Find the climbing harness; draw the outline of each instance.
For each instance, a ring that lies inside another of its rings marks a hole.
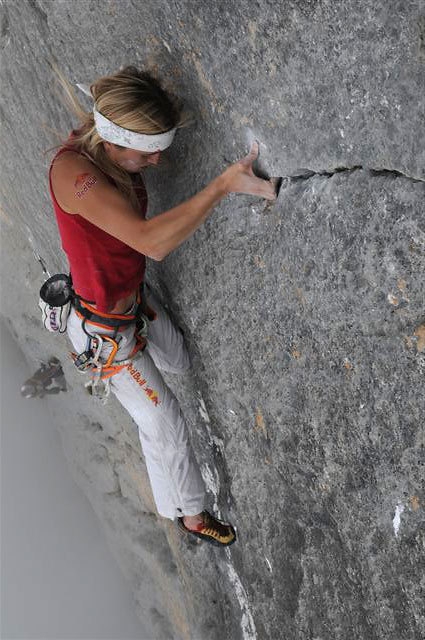
[[[70,351],[70,354],[78,371],[82,373],[90,373],[91,378],[85,385],[88,392],[93,396],[105,402],[110,394],[110,379],[130,363],[136,354],[145,348],[149,322],[155,319],[156,315],[154,311],[147,306],[143,292],[144,284],[140,286],[134,306],[130,313],[120,314],[111,314],[100,312],[87,301],[82,298],[73,290],[71,277],[64,274],[56,274],[48,279],[41,288],[39,305],[42,310],[44,326],[50,331],[62,333],[66,330],[67,320],[72,306],[82,322],[82,328],[87,337],[86,349],[78,354]],[[122,360],[115,360],[122,337],[118,333],[134,324],[136,342],[135,347],[127,358]],[[103,348],[109,344],[111,349],[104,363],[100,358]],[[96,327],[100,330],[92,333],[87,330],[86,323]],[[114,331],[112,336],[103,333],[101,329]]]
[[[100,312],[78,296],[75,295],[73,304],[77,315],[82,321],[82,328],[87,336],[86,350],[79,354],[71,354],[74,359],[74,363],[79,371],[83,373],[90,372],[91,379],[85,385],[88,392],[105,403],[110,393],[110,379],[131,363],[134,356],[146,347],[149,321],[155,320],[156,313],[148,307],[144,299],[142,285],[138,292],[134,312],[123,314],[109,314]],[[118,333],[131,325],[134,325],[136,342],[134,348],[127,358],[121,360],[116,357],[122,337]],[[87,321],[99,329],[114,330],[112,337],[100,331],[91,333],[86,328]],[[104,363],[100,358],[103,349],[109,343],[111,350]]]

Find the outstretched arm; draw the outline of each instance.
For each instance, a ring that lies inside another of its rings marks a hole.
[[[89,160],[74,153],[63,154],[55,164],[52,170],[52,183],[56,198],[63,208],[70,213],[77,213],[105,231],[142,253],[156,260],[161,260],[193,234],[206,219],[216,205],[229,193],[252,194],[272,201],[276,196],[273,182],[261,179],[254,175],[252,166],[258,155],[258,143],[254,143],[249,154],[231,166],[190,199],[171,209],[149,220],[143,220],[122,195]],[[92,186],[82,196],[77,194],[74,185],[78,175],[87,171],[92,178]]]

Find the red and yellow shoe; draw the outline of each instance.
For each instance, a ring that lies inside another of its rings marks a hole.
[[[198,524],[196,529],[189,529],[184,525],[183,518],[178,518],[178,528],[186,534],[190,534],[211,544],[218,546],[228,546],[232,544],[236,541],[236,533],[232,525],[219,520],[212,516],[208,511],[204,510],[201,514],[203,521]]]

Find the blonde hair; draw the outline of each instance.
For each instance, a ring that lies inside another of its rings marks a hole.
[[[141,71],[133,66],[127,66],[116,73],[99,78],[91,85],[90,90],[99,111],[106,117],[115,123],[127,129],[146,134],[158,134],[186,124],[180,106],[175,98],[163,90],[159,82],[147,72]],[[129,173],[110,160],[104,148],[103,140],[96,131],[93,113],[85,110],[77,98],[73,87],[63,75],[56,65],[52,65],[63,91],[67,103],[80,122],[79,128],[74,131],[72,137],[62,143],[63,145],[76,150],[89,158],[96,166],[113,179],[117,187],[137,209],[138,203]]]

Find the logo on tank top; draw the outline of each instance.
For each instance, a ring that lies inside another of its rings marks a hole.
[[[83,173],[78,175],[75,181],[74,186],[77,190],[75,195],[80,198],[81,198],[92,188],[95,183],[96,185],[97,180],[96,176],[92,175],[88,173]]]

